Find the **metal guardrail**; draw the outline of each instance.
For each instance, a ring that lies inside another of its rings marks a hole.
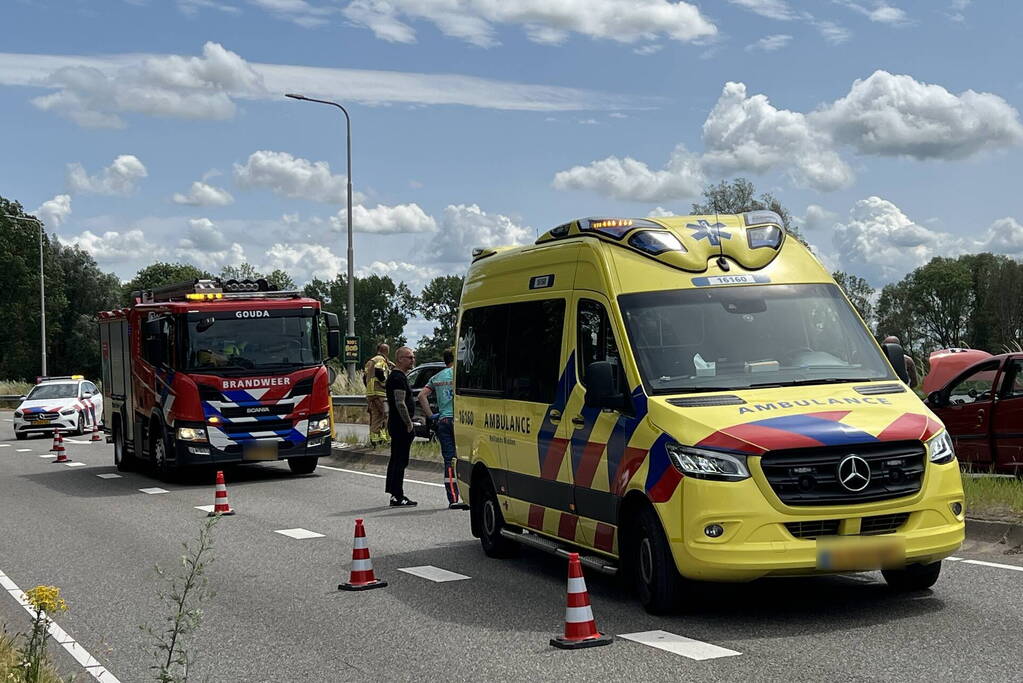
[[[346,406],[363,407],[367,405],[367,403],[365,395],[332,395],[332,402],[333,406]]]
[[[23,395],[0,395],[0,402],[13,401],[17,401],[21,399]]]

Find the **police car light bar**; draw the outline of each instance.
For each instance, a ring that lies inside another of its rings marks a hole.
[[[77,375],[55,376],[36,376],[36,383],[38,384],[46,381],[67,380],[85,380],[84,375]]]

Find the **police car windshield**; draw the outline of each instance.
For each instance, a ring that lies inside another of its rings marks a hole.
[[[875,343],[835,285],[809,284],[708,287],[621,295],[619,299],[631,345],[648,392],[658,394],[729,390],[759,387],[895,379],[893,373]]]
[[[187,370],[236,372],[246,370],[274,370],[319,364],[321,359],[316,317],[296,313],[288,315],[286,311],[270,311],[266,317],[237,317],[233,314],[214,317],[191,316],[187,323],[187,330],[185,355]]]
[[[78,394],[78,385],[73,383],[61,383],[59,384],[48,384],[36,385],[27,395],[26,400],[39,400],[69,398],[77,398]]]

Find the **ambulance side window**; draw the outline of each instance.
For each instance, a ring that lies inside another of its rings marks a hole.
[[[561,299],[517,303],[509,305],[508,336],[515,338],[515,342],[508,345],[507,370],[507,399],[549,404],[555,400],[560,372],[561,347],[565,308],[565,301]]]
[[[582,298],[578,303],[577,322],[577,335],[578,375],[582,384],[586,384],[586,369],[592,362],[607,361],[617,368],[615,375],[618,390],[622,390],[626,386],[619,352],[611,323],[605,308],[600,302]]]
[[[457,394],[492,396],[503,395],[508,325],[508,305],[482,307],[466,310],[462,316],[457,352],[456,389]]]

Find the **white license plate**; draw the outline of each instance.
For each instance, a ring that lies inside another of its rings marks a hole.
[[[243,453],[243,459],[250,461],[266,461],[278,459],[278,442],[256,442],[244,448]]]
[[[818,569],[830,571],[863,571],[903,567],[906,563],[904,539],[898,537],[838,537],[834,538],[818,538],[817,543],[817,560],[816,565]]]

